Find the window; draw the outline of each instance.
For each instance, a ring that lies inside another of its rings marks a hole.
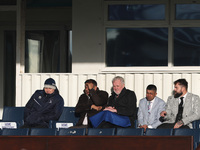
[[[109,5],[108,8],[108,15],[109,20],[144,20],[164,20],[165,18],[165,5],[143,5],[139,4],[131,5],[127,5],[123,4],[125,5]],[[155,11],[160,13],[156,13],[155,15]]]
[[[167,58],[168,54],[168,29],[166,28],[109,28],[106,30],[107,36],[107,56],[107,66],[167,66],[168,64]]]
[[[50,73],[71,72],[71,51],[70,47],[71,39],[71,34],[73,34],[69,31],[66,31],[66,33],[61,33],[66,35],[65,36],[61,36],[65,39],[60,40],[61,34],[60,36],[61,32],[58,30],[38,30],[36,31],[26,31],[26,43],[25,48],[26,46],[25,53],[25,72],[28,73]],[[60,46],[62,43],[62,49]],[[62,41],[63,43],[60,42]]]
[[[179,28],[174,28],[174,66],[200,66],[200,28],[186,27],[181,27],[183,28],[177,27]]]
[[[191,20],[198,19],[199,21],[200,17],[200,4],[176,4],[176,20]]]
[[[199,25],[200,21],[200,1],[180,0],[153,0],[147,1],[142,1],[106,1],[105,4],[106,13],[105,17],[106,57],[106,67],[154,67],[183,67],[200,66],[200,29]]]

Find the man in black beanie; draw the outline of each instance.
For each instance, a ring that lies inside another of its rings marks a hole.
[[[64,101],[62,97],[60,95],[58,90],[56,86],[55,80],[51,78],[49,78],[45,81],[44,85],[44,89],[42,90],[38,90],[33,94],[28,102],[25,107],[24,118],[24,125],[20,128],[48,128],[49,126],[49,121],[52,120],[58,120],[63,110],[64,105]]]

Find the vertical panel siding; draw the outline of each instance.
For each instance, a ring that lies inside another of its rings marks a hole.
[[[138,103],[141,98],[145,97],[147,85],[151,84],[155,84],[159,90],[157,92],[159,97],[166,101],[168,97],[172,94],[173,88],[173,82],[180,78],[185,78],[188,82],[188,91],[198,95],[200,95],[200,74],[196,73],[197,74],[188,74],[156,73],[154,74],[152,73],[141,74],[137,73],[125,73],[117,74],[113,73],[107,74],[46,74],[20,74],[19,79],[21,79],[20,84],[19,91],[16,95],[16,106],[25,106],[31,95],[38,89],[43,89],[44,82],[47,78],[51,77],[55,79],[57,86],[65,102],[65,106],[75,106],[78,100],[79,96],[83,93],[84,85],[85,80],[90,79],[94,79],[97,81],[99,89],[106,90],[110,96],[111,92],[112,84],[112,79],[116,76],[120,76],[124,77],[125,81],[126,88],[135,91],[138,101]]]
[[[144,74],[135,74],[135,85],[133,86],[135,86],[134,90],[135,88],[134,92],[135,91],[137,98],[137,102],[139,102],[139,101],[143,96],[144,98]]]
[[[200,95],[200,75],[198,74],[192,74],[191,77],[191,86],[190,84],[191,90],[192,92],[198,95]]]
[[[161,98],[163,97],[163,91],[162,93],[163,87],[162,89],[163,81],[163,75],[161,74],[153,74],[153,84],[156,85],[157,89],[157,96]]]

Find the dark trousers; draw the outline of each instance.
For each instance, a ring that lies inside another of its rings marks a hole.
[[[175,123],[164,123],[160,125],[156,128],[158,129],[163,128],[167,129],[165,128],[174,128]],[[190,129],[189,126],[185,125],[183,125],[179,128],[184,129]]]

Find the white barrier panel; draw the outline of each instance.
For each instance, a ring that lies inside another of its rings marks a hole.
[[[58,74],[54,73],[48,74],[43,73],[39,74],[27,74],[25,73],[20,75],[19,79],[21,79],[19,82],[18,92],[16,94],[16,106],[24,106],[30,98],[33,93],[38,89],[43,89],[44,82],[47,78],[51,77],[51,78],[55,79],[58,88],[62,97],[64,98],[65,106],[76,106],[79,96],[83,93],[85,80],[91,78],[96,80],[100,89],[107,91],[110,96],[111,92],[112,84],[112,79],[116,76],[120,75],[120,76],[124,77],[125,81],[125,86],[129,89],[135,91],[137,98],[137,105],[141,98],[145,97],[146,93],[146,89],[147,85],[151,84],[155,84],[158,90],[156,95],[161,98],[165,101],[167,101],[168,96],[172,95],[173,87],[173,82],[180,78],[185,78],[188,82],[188,91],[198,95],[200,95],[200,73],[182,73],[184,74],[178,73],[119,73],[121,74],[113,73],[89,74],[68,74],[62,73]]]

